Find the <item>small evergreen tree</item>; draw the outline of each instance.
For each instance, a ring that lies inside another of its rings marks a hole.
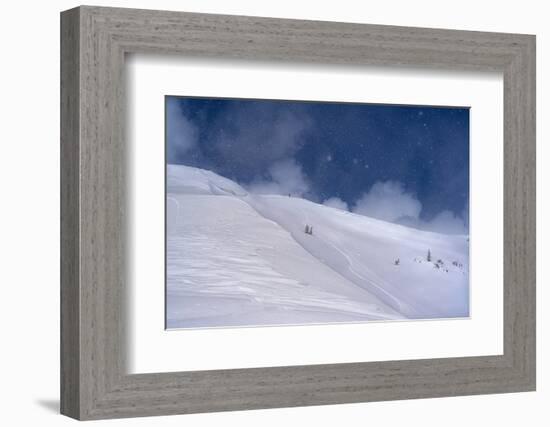
[[[431,257],[431,252],[429,248],[428,250],[427,257],[427,261],[430,262],[431,262],[432,258]]]

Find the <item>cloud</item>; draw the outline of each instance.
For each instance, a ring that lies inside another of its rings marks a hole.
[[[427,221],[420,218],[420,214],[422,210],[422,204],[414,195],[405,191],[403,185],[399,182],[393,181],[375,182],[368,192],[363,194],[357,201],[351,212],[419,229],[446,234],[468,234],[468,204],[464,209],[461,215],[457,215],[446,209],[434,216],[431,220]]]
[[[297,196],[302,196],[309,191],[309,184],[300,166],[292,159],[286,159],[281,161],[277,162],[272,165],[268,169],[270,180],[257,180],[252,182],[248,187],[250,192],[260,194],[279,194],[284,195],[291,194]]]
[[[289,109],[286,105],[275,103],[264,103],[250,101],[246,103],[234,103],[213,122],[209,124],[209,149],[215,161],[217,169],[222,175],[232,176],[237,169],[242,180],[251,182],[263,176],[267,170],[276,164],[295,157],[296,152],[304,145],[304,136],[312,127],[312,121],[310,117],[305,111],[305,107]]]
[[[177,99],[173,98],[169,98],[166,105],[167,141],[167,157],[168,163],[177,163],[182,156],[197,146],[198,138],[198,129],[183,113]]]
[[[349,209],[348,204],[344,201],[341,199],[337,197],[331,197],[323,202],[322,204],[326,206],[346,211],[350,210]]]
[[[189,106],[183,99],[169,99],[166,106],[167,114],[168,163],[196,164],[232,179],[238,178],[239,183],[246,187],[252,192],[267,194],[290,194],[303,197],[310,189],[310,184],[300,165],[295,159],[296,154],[305,142],[305,136],[313,127],[313,121],[308,113],[306,104],[289,107],[286,103],[250,101],[234,101],[225,105],[219,110],[208,111],[195,108],[191,113]]]
[[[463,234],[467,233],[465,222],[464,220],[449,210],[445,210],[436,215],[432,220],[427,222],[423,221],[421,224],[421,228],[425,230],[448,234]]]
[[[391,222],[395,222],[404,217],[409,217],[418,219],[422,206],[415,196],[405,191],[401,183],[394,181],[387,181],[383,182],[376,182],[371,188],[369,192],[363,194],[356,202],[352,210],[355,213]]]

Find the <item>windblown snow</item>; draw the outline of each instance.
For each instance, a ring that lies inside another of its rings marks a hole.
[[[468,258],[468,236],[446,235],[423,231],[374,219],[316,203],[297,197],[251,194],[235,182],[207,170],[179,165],[167,165],[167,328],[182,328],[302,324],[385,320],[466,317],[469,313]]]

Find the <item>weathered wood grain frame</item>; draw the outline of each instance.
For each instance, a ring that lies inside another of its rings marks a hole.
[[[476,32],[156,11],[91,7],[85,6],[63,12],[61,16],[61,413],[79,419],[94,419],[312,405],[535,390],[535,36]],[[125,370],[126,198],[124,107],[125,101],[124,65],[125,54],[146,52],[197,56],[358,65],[365,64],[425,67],[455,70],[489,70],[504,73],[504,355],[494,356],[170,373],[128,375]]]

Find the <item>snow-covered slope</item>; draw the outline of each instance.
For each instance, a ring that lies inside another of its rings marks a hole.
[[[167,165],[167,192],[181,195],[190,194],[221,195],[247,196],[247,192],[238,184],[213,172],[207,170],[179,165]]]
[[[236,183],[209,171],[183,166],[169,165],[167,171],[167,327],[204,327],[337,322],[413,318],[459,317],[468,315],[468,242],[466,236],[449,236],[421,231],[353,214],[294,197],[250,194]],[[313,227],[312,235],[304,233],[306,224]],[[433,262],[425,260],[429,249]]]

